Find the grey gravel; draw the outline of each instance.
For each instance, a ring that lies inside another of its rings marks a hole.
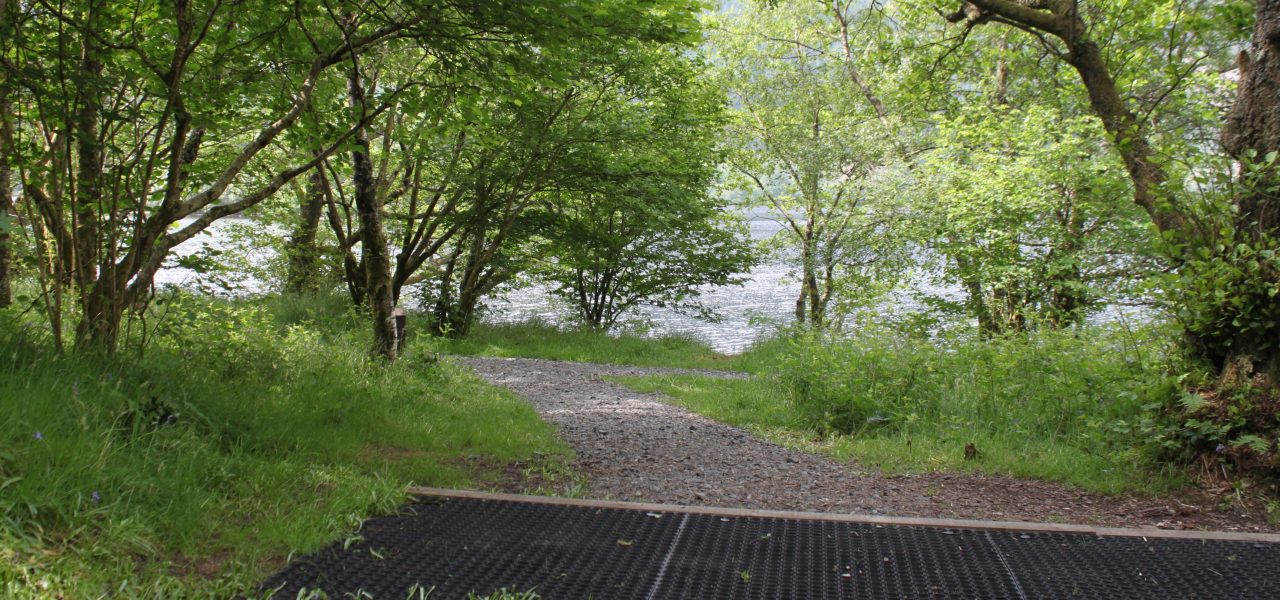
[[[971,473],[934,473],[890,476],[855,463],[841,464],[824,457],[789,449],[663,401],[660,395],[639,393],[601,379],[605,376],[681,374],[742,378],[744,374],[682,369],[662,369],[525,359],[462,357],[455,359],[492,384],[507,387],[532,404],[576,452],[574,468],[586,477],[591,498],[694,505],[910,516],[1081,523],[1114,526],[1147,526],[1249,530],[1275,530],[1262,515],[1239,504],[1226,511],[1215,509],[1215,499],[1197,489],[1169,497],[1113,496],[1093,494],[1059,483]]]

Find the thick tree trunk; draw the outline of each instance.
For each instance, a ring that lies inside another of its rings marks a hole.
[[[817,278],[816,269],[811,268],[806,275],[806,280],[805,285],[808,291],[810,305],[809,309],[810,325],[817,328],[824,324],[824,308]]]
[[[320,254],[316,239],[320,220],[325,203],[321,172],[318,167],[309,177],[299,213],[299,221],[287,244],[288,272],[286,278],[286,290],[293,293],[315,292],[319,290],[319,282],[316,270],[316,263]]]
[[[1222,136],[1225,149],[1244,162],[1259,163],[1268,153],[1280,151],[1280,0],[1256,0],[1256,19],[1250,51],[1239,56],[1240,76],[1237,99],[1227,119]],[[1280,286],[1280,269],[1274,259],[1268,264],[1262,260],[1259,276],[1265,280],[1249,287],[1254,296],[1243,302],[1261,308],[1270,306],[1272,318],[1264,331],[1250,335],[1225,336],[1221,339],[1213,339],[1212,333],[1200,333],[1198,341],[1210,350],[1210,359],[1218,363],[1225,383],[1249,382],[1272,389],[1280,387],[1280,327],[1274,319],[1280,297],[1268,296],[1268,291]],[[1253,186],[1236,199],[1235,244],[1243,244],[1254,249],[1275,251],[1280,230],[1280,200],[1275,187],[1280,183],[1280,173],[1273,164]],[[1256,153],[1255,158],[1247,158],[1250,151]]]
[[[396,360],[398,344],[391,284],[391,261],[382,221],[382,207],[373,175],[369,139],[365,128],[361,127],[353,137],[351,154],[352,160],[355,202],[361,228],[362,261],[365,265],[369,304],[372,313],[374,341],[372,352],[391,361]],[[364,118],[365,92],[361,75],[354,67],[348,78],[350,104],[358,120]]]
[[[1242,158],[1251,150],[1256,151],[1255,163],[1270,152],[1280,150],[1280,0],[1257,0],[1257,12],[1251,52],[1241,53],[1239,63],[1241,75],[1237,99],[1228,117],[1222,136],[1225,148],[1234,156]],[[1274,235],[1280,227],[1280,200],[1274,191],[1263,189],[1254,190],[1248,196],[1237,199],[1241,209],[1238,223],[1254,238]],[[1280,180],[1274,171],[1269,173],[1271,182]]]

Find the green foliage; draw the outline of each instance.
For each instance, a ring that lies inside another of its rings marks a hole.
[[[258,0],[230,3],[200,0],[172,5],[151,2],[101,3],[78,0],[45,7],[16,3],[0,4],[5,102],[3,153],[20,174],[22,213],[38,233],[26,242],[55,298],[47,302],[49,311],[79,313],[78,344],[100,351],[115,351],[123,314],[146,302],[154,275],[174,247],[223,218],[255,207],[319,163],[336,180],[348,175],[337,164],[364,130],[384,133],[382,155],[408,155],[393,165],[379,163],[378,193],[394,197],[393,181],[411,180],[425,150],[414,138],[447,139],[466,129],[486,148],[515,142],[514,154],[536,155],[530,170],[507,154],[471,170],[490,179],[448,182],[478,192],[496,180],[523,193],[547,186],[540,171],[566,150],[564,128],[548,132],[541,121],[494,108],[538,104],[533,114],[557,113],[557,100],[572,95],[581,107],[593,104],[586,88],[619,71],[648,48],[687,48],[699,40],[698,3],[687,0],[569,2],[562,0],[391,2],[335,8],[314,3],[286,5]],[[329,195],[338,260],[354,255],[350,205],[340,193]],[[351,73],[375,82],[366,98],[350,101],[345,83]],[[344,271],[355,281],[365,272],[357,265]],[[187,259],[187,266],[212,267],[209,260]],[[580,109],[564,117],[571,124],[584,116]],[[493,218],[486,206],[481,222]]]
[[[1072,118],[1048,107],[1033,105],[1023,110],[1005,106],[940,120],[934,137],[937,146],[926,154],[915,183],[919,204],[916,210],[931,251],[947,262],[934,271],[943,282],[960,285],[966,290],[965,312],[991,333],[1041,325],[1060,326],[1078,323],[1112,302],[1139,297],[1143,273],[1154,271],[1154,248],[1147,216],[1128,200],[1132,193],[1120,162],[1105,146],[1105,134],[1095,117]]]
[[[10,597],[94,597],[119,593],[143,597],[227,597],[248,593],[288,555],[312,551],[352,531],[364,517],[389,511],[403,501],[405,485],[464,485],[489,475],[463,459],[480,456],[481,464],[500,464],[545,453],[554,462],[566,451],[527,405],[435,360],[430,348],[416,348],[396,366],[384,366],[366,357],[362,321],[339,310],[341,299],[274,299],[271,312],[255,305],[178,297],[161,306],[164,324],[151,342],[146,361],[53,355],[35,327],[6,315],[0,330],[0,537],[0,594]]]
[[[546,262],[536,269],[536,277],[552,284],[552,293],[567,301],[582,322],[596,329],[611,329],[641,306],[658,306],[705,318],[716,316],[698,301],[702,287],[736,284],[755,261],[741,223],[728,219],[723,202],[707,194],[721,157],[716,149],[716,134],[723,125],[722,97],[709,83],[702,64],[654,52],[628,85],[608,90],[613,107],[590,126],[589,137],[610,142],[588,145],[566,158],[562,167],[569,175],[549,200],[550,227],[547,233]]]
[[[395,237],[403,239],[402,254],[433,263],[424,270],[424,297],[441,331],[453,336],[467,336],[482,300],[503,289],[541,279],[572,300],[584,322],[608,328],[638,305],[664,305],[698,312],[698,284],[729,282],[750,263],[742,242],[722,223],[717,206],[705,193],[718,158],[708,134],[720,127],[721,100],[704,79],[701,66],[684,45],[664,45],[651,39],[592,40],[539,61],[561,69],[561,79],[511,96],[500,85],[473,101],[488,117],[470,121],[450,112],[438,131],[406,131],[421,156],[411,178],[434,182],[430,188],[393,191],[396,212],[409,216],[394,226]]]
[[[742,195],[746,204],[765,209],[785,225],[770,244],[777,258],[790,262],[800,289],[796,303],[796,319],[818,327],[829,324],[828,308],[864,306],[880,299],[902,274],[906,248],[898,235],[903,216],[904,138],[912,135],[897,129],[899,115],[878,115],[850,76],[849,58],[841,56],[835,22],[820,3],[799,3],[774,11],[751,2],[712,20],[710,57],[717,80],[730,98],[731,118],[722,143],[726,151],[725,190]]]
[[[1273,197],[1280,186],[1274,179],[1278,153],[1272,152],[1263,157],[1253,153],[1242,162],[1240,177],[1232,177],[1225,166],[1196,178],[1203,190],[1189,206],[1199,234],[1190,240],[1171,237],[1166,241],[1172,252],[1185,257],[1178,269],[1165,278],[1165,303],[1181,322],[1206,359],[1220,364],[1233,354],[1261,357],[1274,355],[1280,342],[1280,276],[1280,239],[1259,230],[1265,227],[1256,216],[1241,220],[1241,200],[1256,196]],[[1249,374],[1244,374],[1244,380],[1237,383],[1246,385]]]
[[[1280,407],[1274,383],[1280,375],[1280,359],[1276,359],[1280,334],[1280,277],[1280,241],[1264,230],[1258,218],[1244,213],[1254,197],[1275,197],[1276,152],[1263,156],[1247,154],[1235,176],[1227,164],[1207,165],[1194,177],[1200,193],[1189,196],[1184,206],[1194,225],[1194,236],[1169,235],[1162,241],[1169,255],[1184,257],[1173,270],[1159,278],[1159,302],[1180,323],[1191,364],[1182,372],[1180,389],[1166,394],[1163,404],[1164,430],[1159,440],[1166,459],[1182,463],[1198,458],[1241,473],[1273,478],[1280,469],[1280,420],[1276,420]]]
[[[463,355],[502,357],[523,357],[556,360],[644,366],[698,368],[737,370],[743,368],[739,358],[720,355],[704,343],[690,338],[675,335],[653,338],[625,332],[606,333],[588,328],[561,328],[535,321],[514,324],[481,324],[466,338],[443,342],[442,350]]]
[[[913,421],[941,422],[956,414],[965,414],[970,423],[1035,437],[1076,436],[1083,433],[1087,419],[1107,420],[1136,411],[1152,383],[1160,380],[1161,364],[1119,333],[1092,328],[1083,332],[1039,333],[1026,337],[1002,337],[980,342],[963,339],[941,343],[882,333],[860,333],[846,340],[828,341],[816,338],[800,338],[779,369],[784,381],[794,390],[798,409],[810,424],[821,429],[845,433],[900,429]],[[1025,409],[1037,419],[1025,421],[1014,406]]]

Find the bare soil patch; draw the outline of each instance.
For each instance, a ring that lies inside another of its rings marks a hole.
[[[1065,484],[1005,476],[962,473],[887,475],[872,468],[789,449],[667,403],[659,395],[639,393],[603,380],[602,376],[671,373],[699,373],[736,378],[745,374],[645,368],[527,359],[468,358],[456,359],[493,384],[507,387],[531,403],[576,451],[575,469],[586,477],[586,494],[592,498],[692,505],[925,517],[1068,523],[1103,526],[1272,532],[1279,529],[1267,521],[1265,509],[1254,502],[1188,489],[1165,497],[1093,494]],[[514,477],[504,480],[504,491],[529,491]]]

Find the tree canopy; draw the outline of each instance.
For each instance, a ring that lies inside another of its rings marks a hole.
[[[541,283],[590,327],[609,329],[646,304],[712,317],[698,296],[706,287],[739,283],[759,260],[786,261],[792,272],[796,323],[838,331],[857,312],[874,314],[914,282],[932,281],[923,304],[986,335],[1078,326],[1122,306],[1139,305],[1181,323],[1186,348],[1225,384],[1245,382],[1271,389],[1277,377],[1277,314],[1273,34],[1276,6],[1266,1],[971,0],[946,5],[909,0],[728,2],[714,7],[682,0],[319,3],[79,1],[3,3],[1,167],[0,300],[9,303],[17,280],[22,303],[42,310],[58,343],[73,333],[76,348],[111,352],[144,328],[156,274],[180,245],[227,216],[245,215],[286,232],[280,281],[292,291],[343,289],[371,316],[375,353],[394,358],[391,307],[412,298],[431,315],[435,333],[465,336],[487,300],[514,286]],[[782,230],[761,248],[750,248],[732,210],[743,207],[768,213]]]

